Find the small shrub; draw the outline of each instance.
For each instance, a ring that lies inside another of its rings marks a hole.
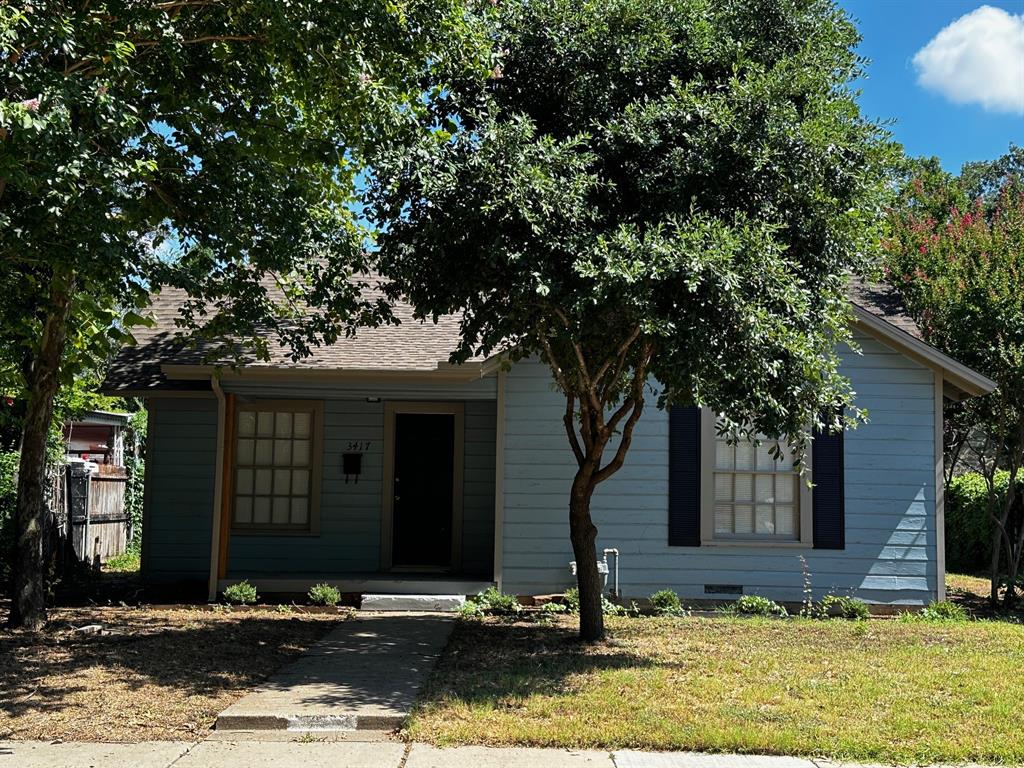
[[[126,573],[136,572],[140,570],[140,556],[139,552],[129,550],[108,559],[105,565],[106,569],[111,572]]]
[[[514,595],[504,595],[494,587],[489,587],[467,601],[466,605],[476,605],[479,609],[479,615],[510,616],[517,616],[521,611],[521,606]]]
[[[337,605],[341,598],[341,592],[335,587],[326,583],[323,583],[312,586],[308,593],[308,598],[312,604],[332,607]]]
[[[826,595],[819,603],[817,614],[819,618],[840,618],[852,620],[865,620],[869,618],[870,614],[869,608],[865,602],[849,596]]]
[[[467,620],[480,619],[487,615],[480,604],[471,598],[460,606],[458,613],[459,617]]]
[[[275,609],[276,612],[282,614],[289,614],[293,612],[293,606],[286,604],[278,604]]]
[[[258,597],[255,587],[246,580],[230,585],[223,590],[224,598],[230,603],[243,605],[255,603]]]
[[[563,603],[569,613],[578,614],[580,605],[578,587],[572,587],[565,590],[563,597]]]
[[[788,615],[784,607],[762,596],[756,595],[745,595],[723,609],[725,613],[736,615],[743,615],[773,617],[784,617]]]
[[[933,602],[915,614],[908,613],[902,615],[901,619],[909,621],[950,622],[962,622],[968,620],[968,614],[961,605],[947,601]]]
[[[563,596],[563,604],[568,612],[574,614],[578,614],[580,607],[578,587],[571,587],[566,590]],[[605,615],[625,615],[629,611],[623,606],[617,605],[609,600],[602,593],[602,613]]]
[[[657,613],[664,615],[678,615],[682,610],[681,602],[677,594],[673,590],[665,589],[653,593],[650,597],[650,601]]]

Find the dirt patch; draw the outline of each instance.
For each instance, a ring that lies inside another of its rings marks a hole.
[[[323,636],[346,615],[342,613],[213,612],[198,608],[73,608],[52,610],[46,630],[36,633],[0,629],[0,738],[121,742],[187,739],[202,736],[212,725],[216,714]]]

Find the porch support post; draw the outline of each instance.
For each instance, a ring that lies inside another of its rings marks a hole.
[[[501,593],[503,584],[503,537],[505,464],[504,459],[506,420],[505,388],[506,384],[506,371],[500,367],[497,372],[496,433],[495,457],[494,542],[493,567],[493,577],[497,588]]]
[[[208,599],[211,603],[216,599],[219,579],[226,573],[227,559],[227,540],[225,506],[230,500],[229,493],[225,486],[229,480],[228,475],[230,470],[226,463],[230,460],[229,432],[234,423],[233,414],[229,412],[229,401],[233,411],[233,395],[226,396],[215,373],[210,379],[212,388],[217,398],[218,404],[214,495],[211,515],[212,521],[209,577],[208,582]]]

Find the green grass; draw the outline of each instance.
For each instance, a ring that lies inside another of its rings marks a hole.
[[[110,572],[125,573],[136,572],[140,570],[140,553],[130,550],[108,559],[104,566],[105,570]]]
[[[1024,675],[1024,627],[1017,624],[979,621],[954,624],[876,620],[864,622],[715,618],[609,618],[609,642],[587,647],[575,641],[572,620],[561,616],[553,627],[493,621],[461,622],[408,728],[410,737],[439,744],[471,743],[614,749],[671,749],[806,755],[884,762],[954,762],[971,760],[1016,763],[1024,760]]]

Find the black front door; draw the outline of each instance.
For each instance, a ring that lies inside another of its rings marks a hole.
[[[453,414],[395,413],[395,437],[392,564],[397,567],[421,566],[448,567],[452,565],[453,487],[455,433],[455,418]]]

